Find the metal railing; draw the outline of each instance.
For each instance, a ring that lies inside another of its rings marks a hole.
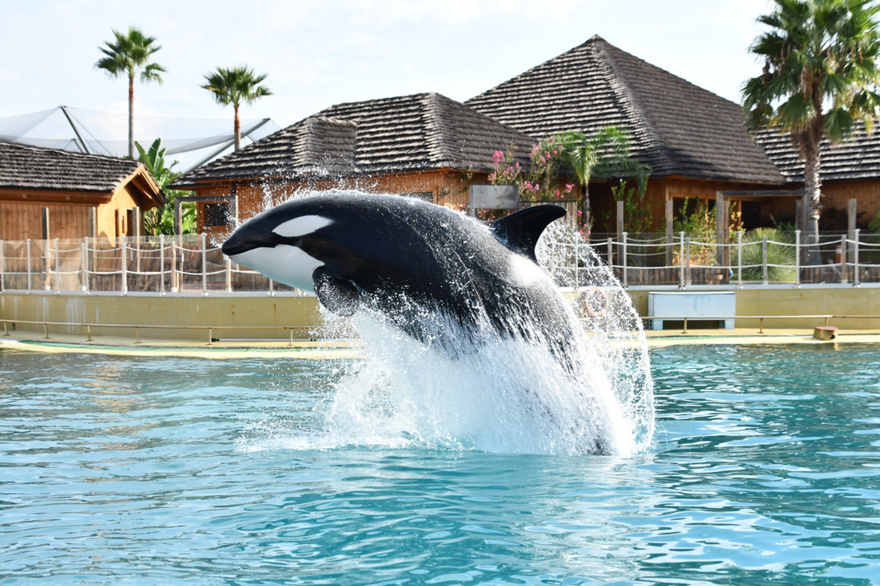
[[[257,272],[238,265],[223,255],[218,244],[210,242],[205,234],[191,236],[125,237],[115,244],[87,238],[76,240],[48,240],[0,241],[0,291],[33,292],[66,292],[132,294],[207,294],[213,292],[305,295],[302,291],[275,282]]]
[[[54,329],[64,328],[69,331],[65,334],[70,336],[69,330],[76,327],[89,343],[98,330],[123,330],[120,335],[134,332],[135,344],[142,343],[140,331],[200,331],[205,337],[205,342],[208,347],[221,340],[214,337],[214,333],[229,332],[257,331],[261,332],[286,331],[289,335],[287,339],[288,345],[293,346],[295,342],[316,339],[315,334],[320,329],[313,326],[246,326],[138,324],[79,322],[7,319],[0,319],[3,326],[3,337],[11,337],[11,331],[18,331],[15,326],[39,326],[43,332],[43,339],[50,340]],[[764,334],[765,322],[784,320],[813,321],[813,325],[788,328],[793,330],[813,328],[819,326],[814,322],[821,321],[825,327],[830,326],[832,321],[839,323],[850,320],[880,320],[880,315],[874,314],[863,315],[831,314],[794,314],[790,315],[754,315],[701,317],[697,318],[684,316],[640,316],[639,319],[646,324],[655,319],[683,323],[681,333],[688,334],[688,323],[718,321],[758,321],[757,334]],[[322,336],[320,341],[332,341],[353,342],[357,337],[342,337],[326,338]],[[275,342],[281,342],[283,338],[277,338]],[[676,330],[663,330],[670,333]]]
[[[154,331],[201,331],[206,337],[207,346],[220,340],[214,337],[215,333],[231,331],[239,332],[246,331],[268,332],[285,331],[289,333],[288,344],[293,345],[295,341],[312,340],[314,331],[318,328],[314,326],[229,326],[207,325],[200,326],[188,325],[146,324],[130,324],[83,322],[36,321],[31,320],[9,319],[0,319],[3,324],[3,336],[10,336],[10,325],[14,328],[18,325],[31,326],[38,326],[42,328],[45,339],[50,339],[50,325],[54,328],[80,328],[87,341],[92,341],[93,334],[99,330],[126,330],[134,333],[136,345],[141,343],[141,330]]]
[[[799,232],[790,233],[782,242],[765,238],[748,242],[739,232],[733,242],[722,244],[700,241],[681,233],[672,241],[653,235],[622,235],[552,243],[547,268],[561,286],[578,287],[596,284],[596,262],[610,268],[625,288],[675,287],[682,289],[711,286],[736,288],[787,285],[795,286],[828,284],[856,286],[880,283],[880,235],[855,232],[849,235],[823,234],[816,244],[807,244]],[[127,237],[115,244],[91,239],[0,241],[0,292],[64,292],[132,294],[200,294],[221,293],[305,295],[302,291],[274,282],[261,274],[236,264],[223,255],[218,244],[202,236]]]
[[[880,234],[863,235],[856,229],[851,235],[823,234],[816,243],[807,243],[799,231],[783,234],[780,240],[765,238],[746,240],[742,232],[736,233],[732,242],[721,244],[694,239],[682,232],[671,242],[663,235],[629,235],[625,233],[604,238],[594,235],[589,243],[555,243],[548,269],[560,283],[575,287],[594,283],[586,249],[590,249],[595,258],[611,269],[624,287],[631,288],[675,287],[681,289],[711,286],[735,288],[789,285],[796,287],[804,285],[855,285],[880,284]]]

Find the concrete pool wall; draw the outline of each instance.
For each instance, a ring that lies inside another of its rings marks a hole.
[[[190,340],[221,339],[306,339],[323,336],[317,329],[323,325],[316,299],[312,296],[270,295],[117,295],[45,293],[6,293],[0,294],[0,319],[7,331],[44,331],[68,334],[134,336],[149,338]],[[880,330],[880,287],[846,287],[758,288],[734,290],[736,297],[736,328],[758,328],[762,325],[756,316],[764,316],[763,329],[808,329],[829,323],[843,330]],[[629,293],[639,314],[647,317],[649,290],[633,290]]]

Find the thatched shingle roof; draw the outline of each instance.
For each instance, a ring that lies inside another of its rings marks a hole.
[[[467,106],[540,140],[562,131],[575,130],[592,133],[606,126],[616,126],[630,135],[634,157],[651,166],[655,177],[678,176],[699,179],[775,184],[783,183],[783,177],[746,131],[744,115],[740,106],[692,84],[615,47],[596,35],[587,42],[467,101]]]
[[[95,192],[109,193],[137,172],[142,165],[136,161],[98,155],[85,154],[5,142],[0,142],[0,189],[12,189],[50,191]]]
[[[527,154],[534,141],[529,137],[440,94],[424,93],[415,95],[335,105],[214,162],[191,171],[174,182],[171,187],[191,187],[201,183],[224,180],[296,179],[305,176],[346,176],[439,169],[491,171],[493,152],[515,146]]]
[[[837,144],[832,144],[827,140],[823,141],[820,148],[820,177],[823,182],[830,181],[872,179],[880,179],[880,132],[875,128],[871,134],[867,133],[863,124],[858,123],[854,132],[849,138]],[[791,142],[790,134],[773,129],[767,129],[756,133],[756,140],[783,175],[789,182],[803,183],[804,163],[799,157]]]

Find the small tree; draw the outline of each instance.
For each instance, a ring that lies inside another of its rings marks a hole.
[[[741,93],[751,129],[759,129],[769,124],[791,133],[791,140],[804,162],[804,204],[810,215],[806,230],[809,244],[818,244],[818,226],[821,210],[820,145],[824,137],[836,142],[850,134],[856,120],[863,120],[869,131],[880,112],[880,96],[873,91],[880,78],[880,33],[876,19],[880,6],[867,0],[774,0],[774,11],[757,19],[771,29],[754,40],[750,50],[764,62],[763,74],[745,82]],[[810,261],[818,262],[818,254],[813,253]]]
[[[171,190],[166,189],[167,185],[181,174],[171,169],[179,162],[175,161],[167,167],[165,161],[165,148],[161,147],[161,139],[156,139],[146,151],[139,143],[134,142],[139,154],[138,159],[152,175],[166,199],[166,205],[161,208],[154,208],[148,211],[144,215],[145,232],[149,235],[171,235],[175,233],[174,216],[175,202],[178,197],[189,195],[189,191]],[[187,234],[195,233],[195,207],[191,203],[182,208],[182,215],[181,234]]]
[[[240,149],[241,135],[241,128],[239,110],[242,101],[250,104],[260,97],[271,95],[271,91],[267,87],[259,85],[265,80],[268,74],[255,75],[253,70],[245,66],[229,69],[218,67],[215,72],[204,76],[207,83],[200,87],[212,92],[216,101],[224,105],[234,105],[234,147],[236,151]]]
[[[674,219],[673,228],[676,233],[684,232],[689,238],[695,241],[691,243],[689,251],[690,257],[690,264],[701,266],[714,266],[716,262],[714,242],[716,237],[716,207],[710,207],[708,203],[698,198],[694,206],[690,206],[690,198],[685,198],[683,207],[679,210],[678,217]],[[676,264],[681,264],[682,259],[676,258]],[[675,256],[679,256],[680,252],[676,249]]]
[[[95,67],[105,70],[114,78],[122,74],[126,75],[128,79],[128,156],[133,159],[135,154],[133,126],[134,122],[133,106],[134,100],[134,78],[138,70],[142,70],[140,79],[144,82],[155,81],[161,84],[163,80],[160,74],[166,71],[162,66],[155,63],[148,63],[152,55],[162,47],[154,44],[156,38],[144,36],[141,31],[130,26],[127,36],[114,30],[115,42],[105,42],[106,47],[98,47],[106,55],[96,63]]]
[[[653,214],[651,208],[643,204],[641,196],[636,195],[636,187],[630,187],[626,181],[620,179],[619,183],[611,188],[612,197],[615,202],[623,201],[624,231],[629,233],[636,234],[647,232],[653,226]],[[610,224],[612,214],[608,213],[606,219]]]
[[[588,185],[591,179],[608,179],[633,178],[637,181],[639,195],[644,194],[651,169],[630,157],[630,144],[627,135],[616,127],[609,126],[602,129],[591,137],[580,131],[567,131],[556,136],[555,141],[559,144],[562,160],[570,166],[578,183],[582,189],[582,208],[584,224],[588,227],[592,224]]]

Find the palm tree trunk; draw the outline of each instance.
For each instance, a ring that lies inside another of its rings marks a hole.
[[[239,109],[238,105],[234,105],[234,150],[236,151],[240,149],[241,135],[240,124]]]
[[[134,116],[133,112],[134,92],[134,79],[133,75],[129,75],[128,102],[129,107],[128,116],[128,156],[133,159],[135,158],[134,154],[135,152],[133,132]]]
[[[812,142],[804,148],[805,174],[804,210],[807,214],[805,229],[808,248],[807,257],[808,264],[814,265],[821,264],[819,249],[819,221],[821,210],[821,190],[819,144]]]
[[[582,187],[582,207],[583,215],[581,219],[584,227],[590,230],[591,226],[591,209],[588,186],[588,182],[585,182]]]

